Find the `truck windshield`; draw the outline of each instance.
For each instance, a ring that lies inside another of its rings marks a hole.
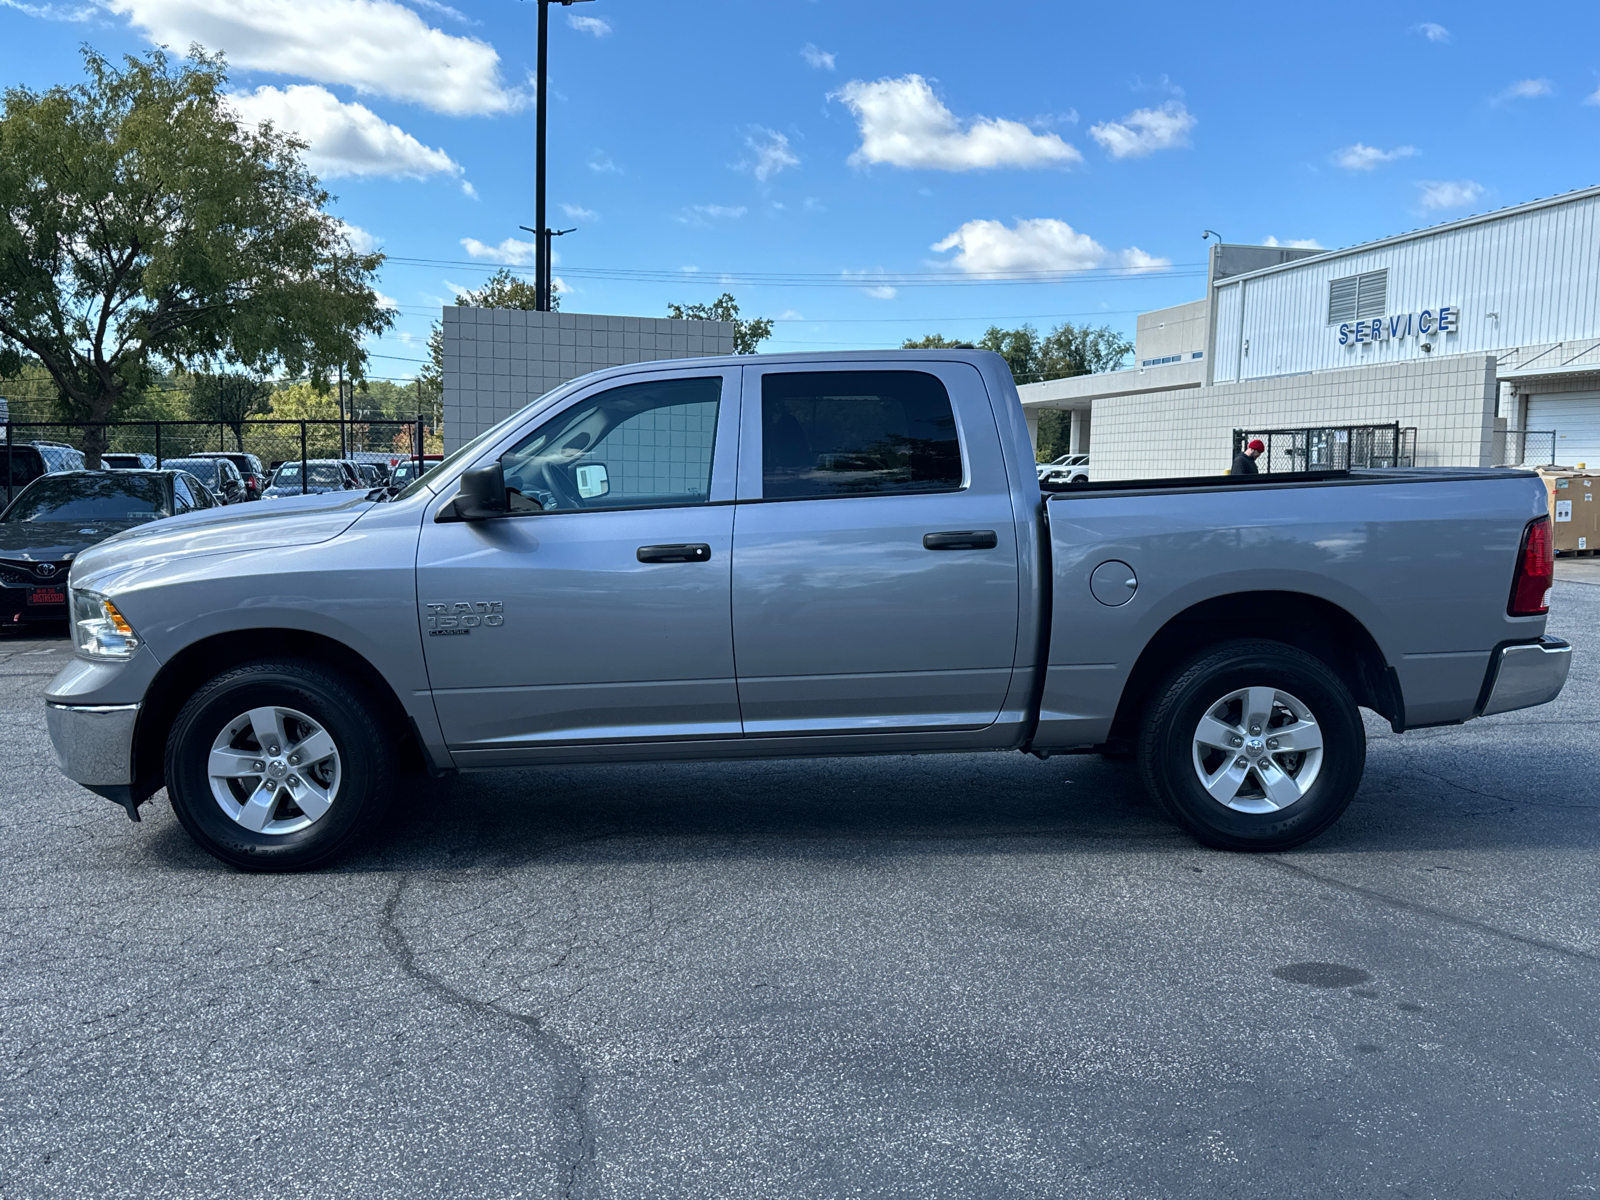
[[[29,522],[146,521],[169,515],[164,489],[159,479],[147,476],[104,475],[48,476],[36,481],[20,494],[3,516],[5,523]]]

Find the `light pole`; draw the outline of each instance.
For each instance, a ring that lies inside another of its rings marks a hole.
[[[536,310],[551,311],[549,256],[549,244],[545,205],[546,181],[546,89],[548,50],[548,9],[551,3],[560,3],[564,8],[582,0],[538,0],[536,107],[536,182],[535,214],[536,226]]]

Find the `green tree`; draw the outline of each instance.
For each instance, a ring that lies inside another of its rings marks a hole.
[[[722,321],[734,324],[734,348],[736,354],[755,354],[761,342],[772,336],[773,320],[765,318],[740,319],[738,305],[731,293],[724,293],[710,304],[681,305],[674,303],[668,303],[668,317],[672,319]]]
[[[272,388],[266,381],[246,372],[198,373],[189,377],[186,409],[190,419],[216,422],[232,429],[238,450],[243,451],[244,423],[249,417],[265,414],[269,409]]]
[[[1009,330],[991,325],[977,346],[945,339],[941,334],[905,341],[902,347],[910,349],[949,348],[978,348],[998,352],[1005,360],[1018,384],[1117,370],[1134,347],[1130,341],[1107,326],[1098,327],[1078,326],[1064,322],[1043,338],[1031,323]],[[1070,445],[1070,420],[1066,413],[1047,409],[1040,414],[1037,451],[1038,461],[1049,461],[1067,452]]]
[[[197,49],[176,69],[161,50],[116,65],[85,49],[86,82],[41,93],[17,86],[6,91],[0,121],[0,202],[9,220],[0,223],[0,373],[10,373],[27,355],[50,374],[69,416],[88,423],[112,419],[163,363],[179,369],[227,358],[249,371],[307,375],[322,388],[336,366],[358,379],[366,362],[360,339],[393,323],[370,284],[383,256],[354,252],[339,221],[324,209],[330,198],[300,161],[304,143],[266,126],[242,125],[225,100],[225,64]],[[106,441],[103,430],[86,430],[83,449],[93,465]]]
[[[507,268],[500,268],[482,288],[457,290],[455,301],[456,306],[537,311],[537,290],[535,284],[516,275]],[[418,373],[424,387],[437,395],[442,410],[443,372],[443,337],[442,322],[435,321],[431,327],[428,344],[429,360]],[[552,293],[550,311],[560,311],[559,293]]]

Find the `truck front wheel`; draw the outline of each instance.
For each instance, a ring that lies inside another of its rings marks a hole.
[[[280,660],[249,663],[222,673],[201,687],[180,710],[166,743],[165,766],[168,793],[177,817],[194,840],[217,858],[247,871],[294,871],[320,866],[348,848],[376,822],[392,791],[392,761],[385,747],[395,745],[367,696],[342,675],[309,661]]]
[[[1327,830],[1347,808],[1363,775],[1366,744],[1360,712],[1344,683],[1324,662],[1294,647],[1271,641],[1242,640],[1215,647],[1176,670],[1156,692],[1143,717],[1137,745],[1138,766],[1144,782],[1174,821],[1198,840],[1218,849],[1276,851],[1302,843]]]

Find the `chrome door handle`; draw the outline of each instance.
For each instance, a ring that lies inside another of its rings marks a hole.
[[[707,544],[668,544],[639,547],[636,553],[637,560],[642,563],[680,563],[709,561],[711,557],[711,547]]]
[[[922,543],[925,549],[935,550],[994,549],[997,545],[997,536],[994,530],[969,530],[928,533],[923,536]]]

